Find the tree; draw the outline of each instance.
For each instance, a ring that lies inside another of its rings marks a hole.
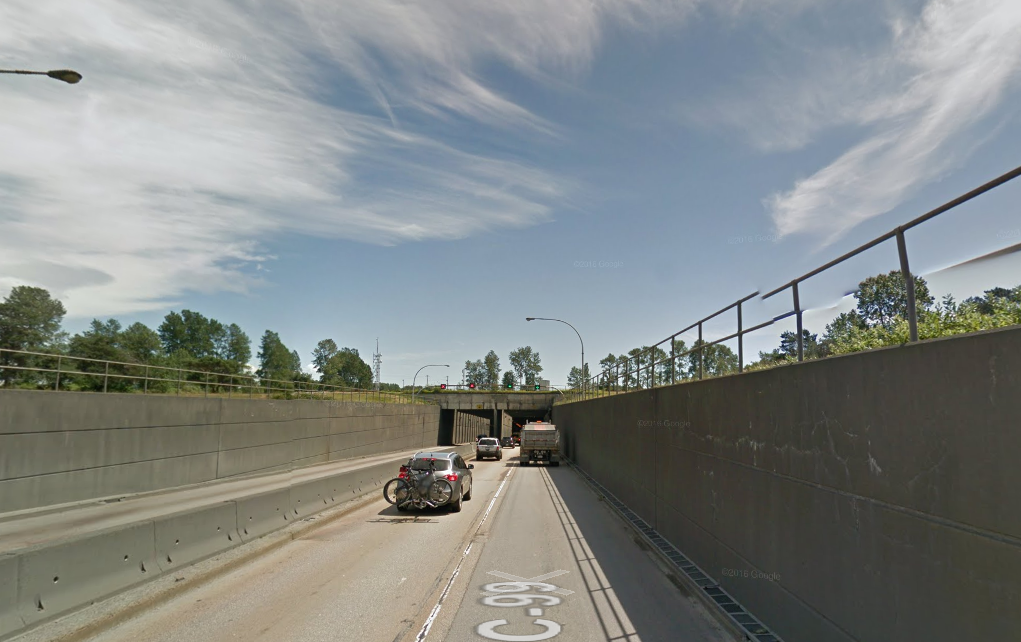
[[[98,374],[93,376],[73,377],[81,389],[96,390],[127,391],[134,387],[133,381],[124,377],[131,374],[126,366],[115,364],[106,365],[103,361],[125,362],[130,360],[130,355],[122,347],[123,335],[120,322],[115,319],[110,319],[105,322],[95,319],[91,323],[89,329],[72,337],[69,342],[69,355],[95,361],[79,360],[76,366],[78,371]]]
[[[236,363],[235,371],[240,371],[251,358],[251,341],[237,324],[225,325],[218,320],[208,318],[200,313],[183,309],[180,313],[172,311],[166,315],[163,322],[157,330],[163,345],[163,349],[166,354],[176,354],[184,352],[196,359],[205,361],[211,358]],[[230,369],[224,364],[220,364],[221,369]]]
[[[510,352],[510,361],[512,368],[518,377],[519,381],[524,380],[527,385],[534,385],[535,379],[542,369],[539,353],[535,352],[530,346],[526,346]]]
[[[57,346],[53,344],[60,339],[60,325],[66,311],[62,303],[58,300],[52,298],[46,289],[27,286],[15,286],[0,305],[0,348],[7,350],[46,352],[53,351]],[[31,367],[39,358],[26,355],[18,355],[0,352],[0,365]],[[20,371],[7,368],[0,368],[0,376],[5,386],[11,385],[15,379],[32,378],[25,375],[18,377]]]
[[[513,389],[516,381],[514,371],[506,371],[503,375],[501,384],[504,389],[509,388]]]
[[[233,323],[226,327],[226,338],[222,346],[218,351],[220,357],[238,364],[238,369],[239,373],[251,360],[251,341],[247,334],[236,324]]]
[[[652,387],[660,385],[665,381],[669,381],[668,377],[664,379],[662,375],[664,367],[669,373],[670,362],[669,355],[661,347],[657,346],[653,348],[643,348],[643,375],[645,385]],[[653,364],[650,369],[650,364]]]
[[[469,360],[465,362],[465,378],[467,384],[474,384],[480,386],[486,384],[487,375],[484,362],[481,360],[471,361]]]
[[[324,339],[318,343],[312,354],[312,362],[314,367],[320,375],[321,380],[327,364],[332,357],[338,352],[338,348],[335,342],[331,339]]]
[[[185,337],[185,349],[194,357],[199,358],[216,355],[214,339],[218,334],[222,334],[223,326],[217,321],[208,319],[202,314],[188,310],[182,310],[181,315],[184,321]]]
[[[627,360],[625,364],[625,369],[626,373],[624,379],[628,388],[641,388],[641,378],[643,363],[642,355],[644,348],[632,348],[627,354]]]
[[[583,384],[589,380],[591,376],[588,364],[586,362],[583,370],[574,365],[569,372],[567,380],[569,388],[578,389],[582,388]]]
[[[964,301],[964,304],[971,305],[980,313],[986,315],[994,315],[997,303],[1021,303],[1021,285],[1012,289],[997,287],[985,291],[983,297],[972,297]]]
[[[295,369],[295,363],[294,354],[285,346],[276,332],[266,330],[262,338],[258,357],[260,361],[260,366],[256,373],[260,379],[286,381],[291,381],[293,377],[300,369],[300,359],[298,364],[299,368]]]
[[[860,282],[854,294],[857,304],[856,310],[860,319],[869,327],[880,326],[889,329],[897,317],[907,317],[907,292],[901,272],[896,270],[887,273],[869,277]],[[916,307],[918,311],[928,310],[935,301],[929,292],[926,281],[919,276],[914,276]]]
[[[664,366],[661,373],[664,382],[684,380],[687,374],[684,364],[688,358],[683,354],[689,350],[684,340],[675,338],[673,341],[673,362],[668,361]]]
[[[698,378],[700,353],[701,353],[703,377],[713,377],[738,372],[738,357],[728,346],[721,344],[708,344],[708,342],[696,340],[692,348],[704,346],[701,350],[695,349],[688,356],[688,378]]]
[[[333,354],[325,365],[322,372],[321,381],[333,385],[363,389],[367,389],[373,386],[373,374],[369,365],[362,360],[357,349],[344,347]]]
[[[616,372],[617,358],[613,353],[609,353],[608,356],[600,360],[599,364],[601,368],[602,376],[602,385],[608,386],[612,384],[617,373]]]
[[[500,361],[498,355],[491,349],[483,359],[483,365],[485,373],[484,384],[491,388],[495,388],[499,380],[500,374]]]
[[[179,313],[172,311],[165,316],[163,321],[157,329],[157,332],[163,344],[163,349],[166,354],[173,355],[187,350],[188,337],[184,319]]]
[[[155,364],[163,355],[163,346],[158,333],[141,323],[137,322],[131,325],[120,333],[119,343],[128,361],[146,364]]]

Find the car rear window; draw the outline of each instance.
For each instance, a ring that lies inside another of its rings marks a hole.
[[[429,458],[416,458],[411,465],[414,470],[430,470],[430,463],[435,463],[436,470],[442,471],[450,469],[450,461],[447,459],[437,459],[433,460]]]
[[[480,446],[481,445],[498,445],[498,441],[494,438],[484,438],[479,441]]]

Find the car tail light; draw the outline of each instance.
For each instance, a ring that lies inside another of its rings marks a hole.
[[[458,479],[458,475],[456,474],[448,474],[444,476],[447,481],[457,481]]]
[[[401,471],[399,474],[398,478],[401,479],[405,479],[406,477],[406,471]]]

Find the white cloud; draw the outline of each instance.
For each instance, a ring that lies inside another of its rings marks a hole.
[[[804,118],[805,127],[793,129],[792,145],[799,145],[826,126],[851,123],[866,127],[867,135],[827,166],[795,184],[791,190],[773,196],[766,202],[778,231],[782,235],[808,232],[823,235],[827,244],[866,219],[888,212],[913,194],[920,187],[960,164],[990,133],[982,125],[986,117],[1004,101],[1021,68],[1021,4],[1013,0],[929,0],[919,20],[909,25],[899,20],[893,27],[893,47],[849,75],[831,69],[834,79],[849,79],[847,92],[823,85],[819,101],[796,101],[790,118]],[[861,92],[870,79],[879,90]]]
[[[538,145],[558,128],[483,82],[482,68],[496,61],[538,78],[582,73],[595,55],[606,22],[661,23],[665,16],[684,14],[671,3],[654,0],[565,0],[558,2],[479,3],[462,0],[416,4],[391,0],[357,0],[340,4],[294,0],[252,8],[196,1],[168,3],[91,0],[69,4],[58,0],[8,0],[0,5],[0,67],[77,68],[86,78],[73,87],[45,78],[4,77],[0,135],[0,291],[22,282],[48,287],[67,304],[71,316],[110,315],[172,306],[189,292],[244,292],[271,271],[257,266],[269,261],[260,243],[279,233],[302,233],[384,244],[465,236],[496,228],[533,225],[550,219],[553,204],[570,192],[569,181],[514,160],[486,157],[456,149],[406,125],[401,113],[442,119],[465,118],[533,137]],[[359,108],[359,85],[379,110]]]

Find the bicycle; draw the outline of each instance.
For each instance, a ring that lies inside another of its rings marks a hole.
[[[388,481],[383,490],[384,499],[389,503],[395,505],[399,511],[404,511],[411,507],[420,508],[428,506],[434,508],[447,502],[453,494],[453,487],[446,479],[434,479],[427,489],[422,489],[422,483],[437,472],[434,460],[429,462],[429,468],[425,470],[416,470],[413,465],[415,461],[413,457],[406,465],[402,467],[399,476]]]

